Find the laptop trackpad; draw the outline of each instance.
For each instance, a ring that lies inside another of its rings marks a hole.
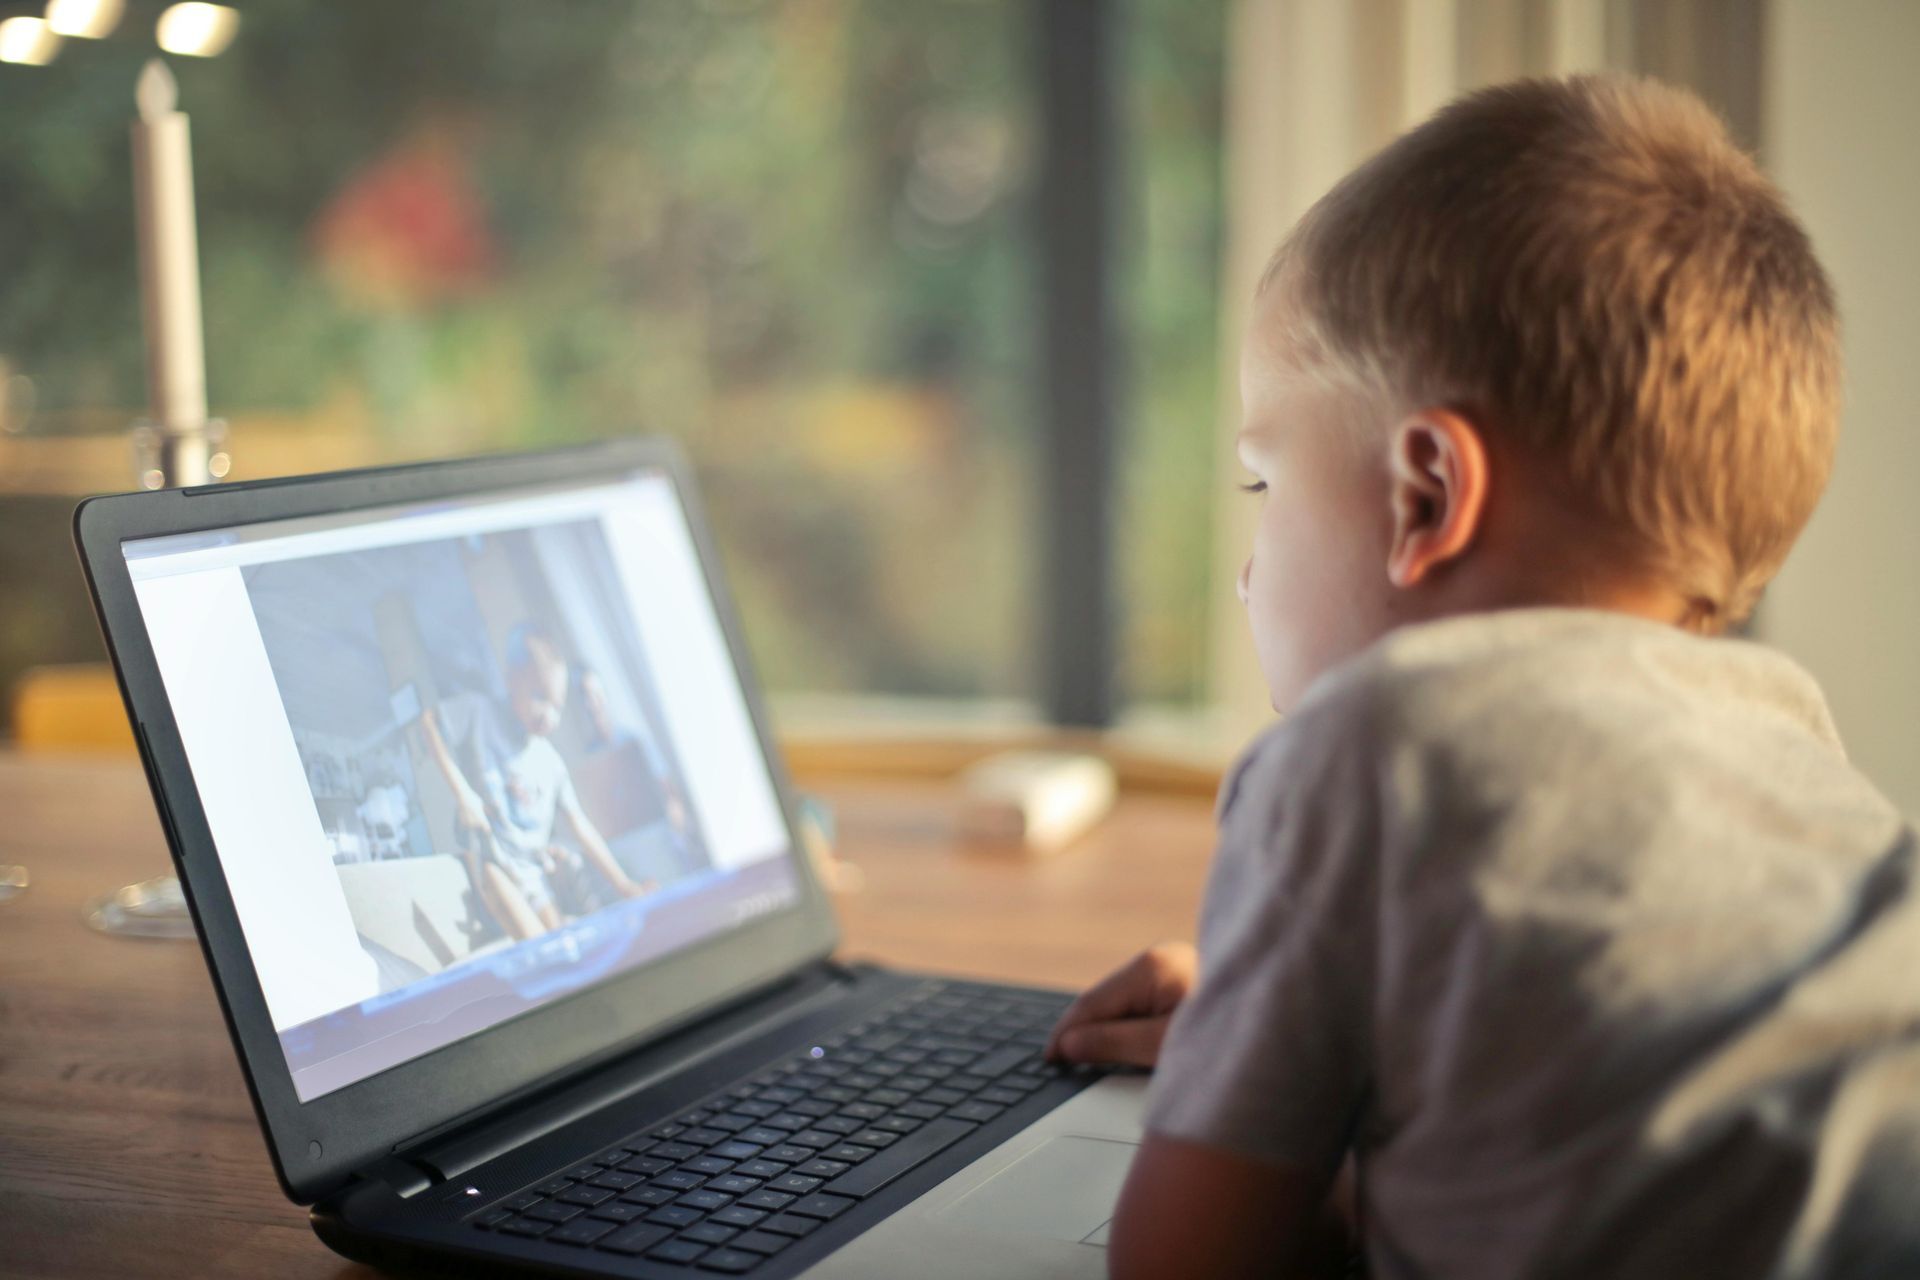
[[[1105,1246],[1106,1230],[1136,1147],[1133,1143],[1076,1136],[1058,1136],[1033,1149],[941,1211],[936,1215],[952,1225],[1003,1233],[1016,1233]]]

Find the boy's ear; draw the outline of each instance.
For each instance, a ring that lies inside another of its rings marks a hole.
[[[1387,567],[1389,579],[1396,587],[1411,588],[1465,553],[1480,531],[1486,509],[1489,475],[1487,450],[1478,429],[1458,412],[1433,406],[1412,414],[1396,427],[1390,441],[1390,503],[1393,528]]]

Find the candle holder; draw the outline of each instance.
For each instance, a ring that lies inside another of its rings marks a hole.
[[[224,479],[231,469],[231,459],[226,447],[228,429],[224,420],[214,418],[194,429],[168,429],[145,418],[135,422],[132,432],[135,474],[142,488],[150,490],[206,484]]]

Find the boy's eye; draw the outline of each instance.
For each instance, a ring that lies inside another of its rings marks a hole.
[[[1266,482],[1262,480],[1243,483],[1238,486],[1243,492],[1251,494],[1258,494],[1266,492],[1267,486]]]

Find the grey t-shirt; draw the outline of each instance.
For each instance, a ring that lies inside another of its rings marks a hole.
[[[1173,1020],[1151,1091],[1149,1126],[1159,1132],[1309,1169],[1331,1169],[1349,1149],[1358,1155],[1366,1245],[1375,1277],[1920,1276],[1920,918],[1913,829],[1846,760],[1817,685],[1788,659],[1764,648],[1592,610],[1525,610],[1461,618],[1399,631],[1315,684],[1295,713],[1253,745],[1222,788],[1220,843],[1201,921],[1202,980]]]

